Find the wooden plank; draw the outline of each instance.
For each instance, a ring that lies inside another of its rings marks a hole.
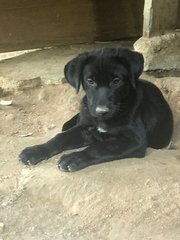
[[[179,29],[180,29],[180,0],[179,3],[178,8],[177,19],[176,28]]]
[[[132,0],[123,0],[119,1],[115,0],[98,0],[100,1],[96,1],[96,22],[98,30],[97,33],[98,38],[102,40],[111,40],[122,39],[133,38],[142,36],[143,20],[143,14],[144,0],[140,0],[136,1]]]
[[[0,0],[0,50],[21,49],[47,46],[52,45],[73,43],[88,42],[93,41],[95,34],[95,25],[93,13],[93,3],[89,0],[40,0]]]
[[[0,51],[20,50],[32,48],[78,43],[92,42],[94,40],[108,40],[123,39],[141,36],[142,32],[143,12],[143,8],[144,0],[140,0],[136,1],[132,0],[122,0],[120,1],[112,0],[35,0],[0,0]]]

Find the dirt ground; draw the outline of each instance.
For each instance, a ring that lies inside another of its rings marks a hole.
[[[50,86],[40,86],[33,89],[15,91],[1,98],[13,101],[11,106],[0,106],[0,210],[0,240],[95,240],[180,240],[180,234],[180,105],[180,78],[173,78],[169,77],[160,79],[144,74],[144,77],[158,85],[173,108],[175,121],[175,129],[171,148],[158,150],[148,149],[145,159],[131,159],[111,162],[90,167],[75,173],[68,173],[60,172],[56,166],[59,156],[53,157],[50,161],[43,162],[36,166],[27,167],[18,162],[18,155],[24,147],[43,142],[53,136],[61,130],[62,124],[78,111],[79,101],[83,93],[76,95],[74,90],[66,83]],[[2,222],[5,227],[1,227]]]

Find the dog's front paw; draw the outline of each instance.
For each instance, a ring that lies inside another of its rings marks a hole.
[[[89,165],[86,160],[83,156],[84,155],[80,153],[82,152],[74,152],[76,153],[67,154],[63,155],[60,159],[58,163],[58,168],[63,171],[70,172],[72,172],[77,171],[86,167]]]
[[[34,146],[25,148],[21,153],[19,156],[19,160],[25,164],[28,165],[35,165],[41,161],[47,159],[48,157],[46,152],[47,152],[44,146],[42,145],[36,145]]]

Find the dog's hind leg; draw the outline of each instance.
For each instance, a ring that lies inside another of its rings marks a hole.
[[[63,128],[62,126],[62,131],[66,131],[75,126],[79,121],[79,113],[77,114],[71,118],[71,119],[64,123]]]

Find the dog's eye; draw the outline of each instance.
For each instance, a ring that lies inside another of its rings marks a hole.
[[[111,83],[112,86],[119,86],[123,84],[123,82],[120,78],[116,77],[115,77]]]
[[[88,85],[95,86],[96,86],[96,82],[91,78],[87,78],[87,80],[86,80],[88,84]]]

